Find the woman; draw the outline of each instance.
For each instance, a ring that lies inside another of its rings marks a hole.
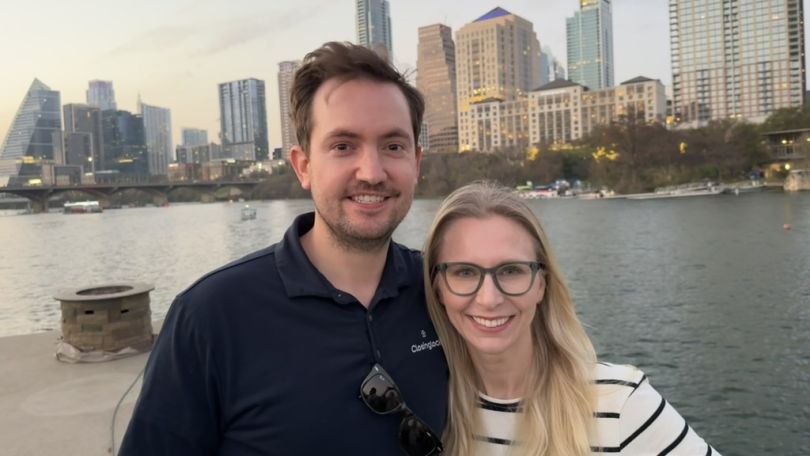
[[[428,306],[446,355],[451,373],[448,422],[443,438],[449,455],[491,454],[562,455],[621,454],[646,455],[651,454],[704,455],[717,453],[692,431],[683,418],[650,386],[643,373],[634,367],[597,363],[594,349],[578,319],[568,291],[541,226],[530,209],[509,190],[487,183],[476,183],[458,189],[443,202],[428,235],[425,248],[425,278]]]

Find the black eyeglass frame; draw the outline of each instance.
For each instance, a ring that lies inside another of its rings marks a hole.
[[[360,397],[366,406],[373,412],[379,415],[389,415],[401,412],[404,416],[400,424],[400,437],[404,428],[412,423],[416,423],[411,427],[417,427],[421,426],[421,430],[433,445],[433,449],[426,453],[422,452],[413,452],[413,449],[405,448],[401,436],[400,439],[400,444],[404,452],[410,456],[419,454],[421,456],[436,456],[441,455],[444,450],[439,436],[433,432],[426,422],[417,416],[406,404],[402,396],[401,391],[392,378],[379,363],[375,363],[361,384],[360,389]],[[378,411],[370,403],[365,390],[368,383],[376,378],[383,379],[387,386],[395,391],[399,400],[395,407],[390,410],[384,411]]]
[[[483,284],[486,275],[491,275],[494,283],[498,290],[504,295],[514,297],[524,295],[530,290],[534,283],[539,272],[545,272],[546,265],[542,262],[538,261],[508,261],[490,268],[485,268],[474,263],[460,262],[452,262],[440,263],[435,266],[434,270],[441,275],[449,291],[456,296],[466,297],[474,295],[478,292]],[[512,293],[505,291],[498,280],[496,272],[503,267],[517,264],[530,266],[532,273],[531,280],[525,291],[518,293]],[[476,269],[480,272],[478,284],[472,292],[466,293],[459,293],[453,290],[447,279],[446,273],[448,268],[457,265],[469,266]]]

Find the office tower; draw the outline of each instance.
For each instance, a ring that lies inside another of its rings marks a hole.
[[[261,80],[252,78],[219,84],[219,95],[221,134],[224,155],[229,158],[264,161],[268,159],[269,154],[265,83]]]
[[[104,169],[104,157],[102,133],[102,116],[99,108],[83,104],[68,104],[63,106],[64,120],[65,148],[65,157],[64,164],[71,165],[81,165],[85,173]]]
[[[392,60],[392,39],[389,1],[385,0],[356,0],[357,43],[373,50],[390,61]]]
[[[427,133],[427,143],[421,143],[424,152],[458,152],[458,139],[457,118],[455,48],[450,27],[442,24],[435,24],[419,28],[416,86],[424,96],[426,104],[424,116]]]
[[[528,147],[528,127],[525,101],[529,91],[539,86],[540,46],[531,22],[501,8],[496,8],[459,29],[456,38],[456,64],[459,146],[462,151],[474,150],[491,153],[498,149]],[[497,117],[493,116],[493,101],[499,101]]]
[[[580,10],[576,12],[572,18],[566,18],[568,76],[570,80],[594,90],[614,86],[613,44],[611,0],[580,0]]]
[[[674,112],[675,122],[684,127],[699,127],[714,119],[744,119],[754,122],[761,122],[777,109],[800,106],[806,89],[805,72],[805,44],[802,0],[737,1],[719,0],[669,0],[669,6]]]
[[[62,160],[62,132],[60,102],[60,92],[53,90],[37,79],[34,79],[19,108],[0,148],[0,176],[9,178],[8,185],[23,185],[43,178],[43,165],[51,165]]]
[[[290,157],[290,150],[294,145],[298,144],[293,120],[290,99],[290,94],[295,72],[302,62],[299,61],[284,61],[279,63],[278,82],[282,145],[282,151],[281,158],[288,161]]]
[[[104,143],[105,159],[105,169],[102,173],[96,172],[96,182],[102,181],[106,178],[117,180],[143,179],[148,177],[150,167],[147,152],[143,116],[133,114],[127,111],[113,110],[102,111],[102,135]]]
[[[99,108],[101,110],[113,110],[117,109],[112,81],[93,80],[89,82],[89,87],[86,93],[86,100],[88,105]]]
[[[560,79],[566,79],[566,74],[564,65],[556,58],[548,46],[543,46],[541,51],[540,62],[540,84],[544,85]]]
[[[149,175],[167,175],[168,171],[168,164],[173,161],[172,133],[171,124],[171,114],[170,109],[150,105],[143,103],[139,100],[139,110],[143,119],[145,143],[148,151]]]
[[[182,146],[189,146],[189,147],[208,144],[208,135],[207,130],[192,128],[183,128],[181,132],[182,136]]]

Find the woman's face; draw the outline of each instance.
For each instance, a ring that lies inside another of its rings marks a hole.
[[[511,296],[504,293],[494,283],[492,274],[486,274],[479,290],[468,296],[460,296],[450,291],[446,278],[458,284],[472,274],[472,281],[476,273],[474,268],[462,267],[437,275],[439,298],[452,324],[464,339],[474,357],[497,355],[513,356],[523,359],[531,356],[532,346],[531,324],[545,291],[545,282],[541,272],[527,272],[535,278],[527,291],[519,296]],[[437,257],[437,264],[462,262],[487,268],[493,268],[512,262],[537,262],[535,244],[527,231],[514,221],[501,216],[494,215],[486,218],[464,218],[451,222],[446,228]],[[518,268],[505,267],[496,272],[502,288],[511,293],[516,285],[507,282],[522,280],[516,275],[526,272]],[[457,285],[452,291],[460,291]]]

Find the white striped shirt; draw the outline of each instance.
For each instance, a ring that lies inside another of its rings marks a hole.
[[[678,413],[649,383],[643,372],[632,366],[598,363],[595,374],[598,401],[595,414],[596,434],[590,443],[592,454],[597,455],[641,456],[654,455],[690,456],[719,455],[714,449],[698,436]],[[521,408],[519,399],[511,400],[500,400],[481,394],[479,400],[480,424],[482,428],[475,434],[478,441],[476,454],[497,456],[509,454],[509,447],[513,441]]]

